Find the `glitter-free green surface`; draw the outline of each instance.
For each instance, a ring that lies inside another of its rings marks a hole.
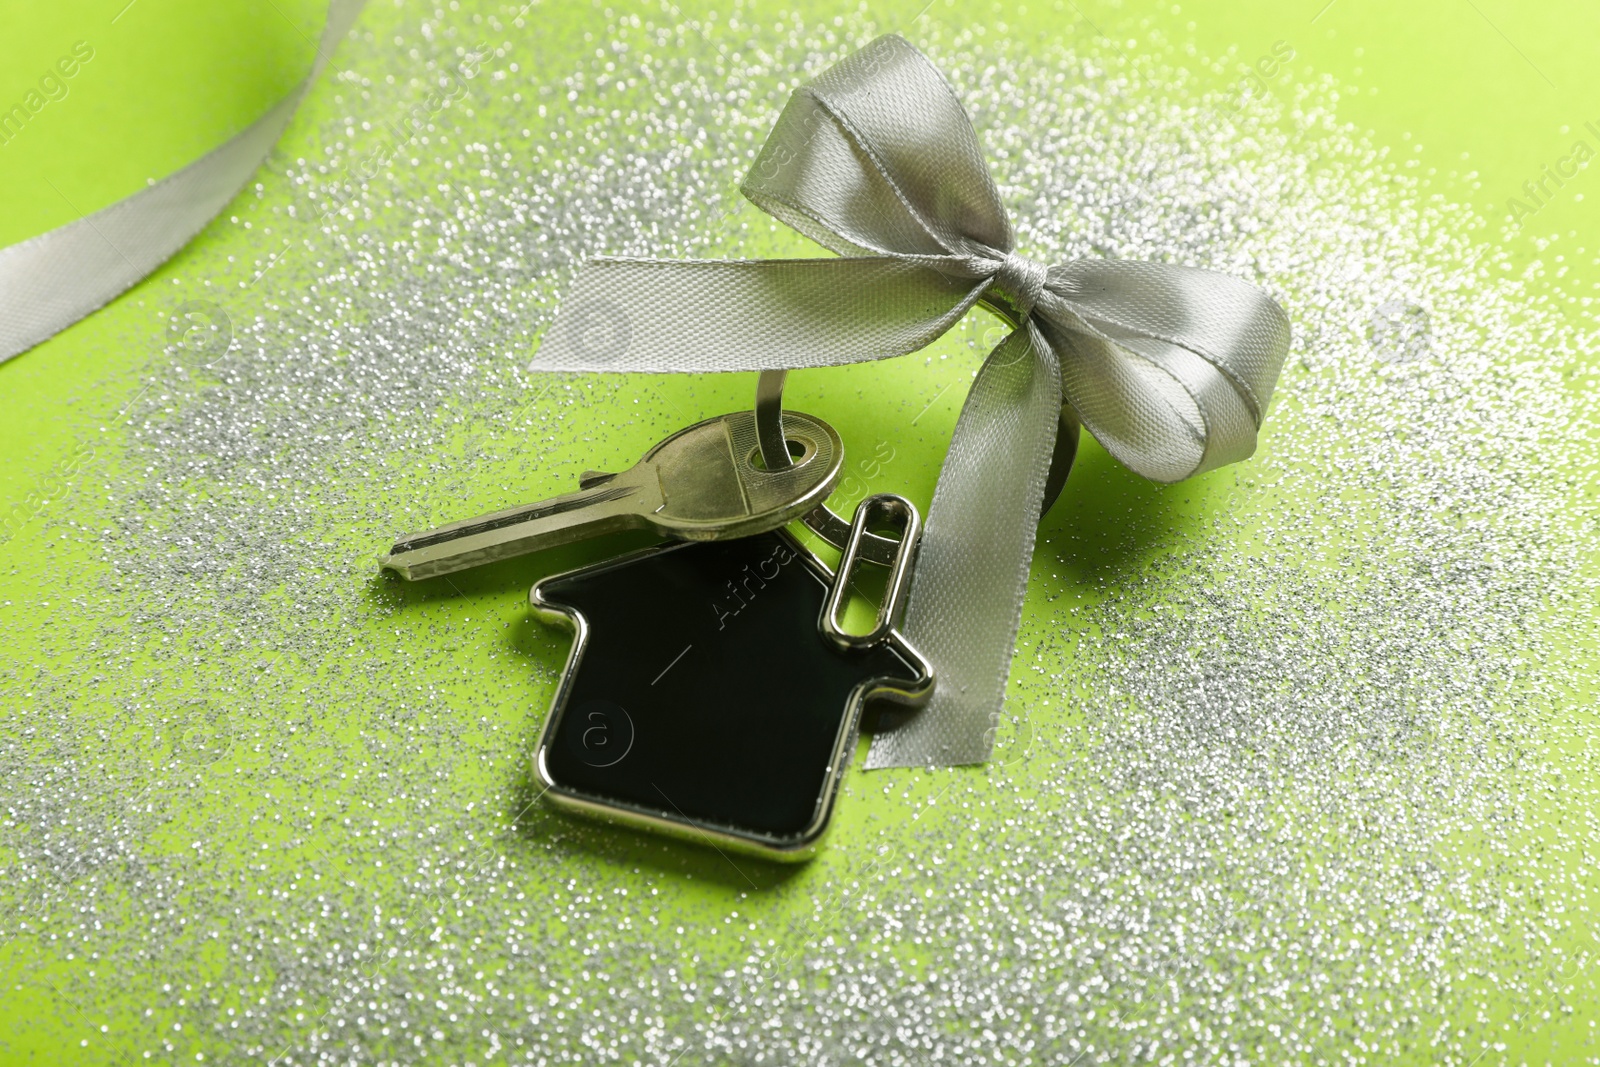
[[[1492,221],[1474,232],[1408,238],[1503,245],[1550,334],[1531,338],[1491,299],[1478,337],[1469,294],[1435,292],[1438,250],[1343,283],[1357,309],[1406,291],[1430,295],[1438,350],[1473,352],[1469,371],[1374,359],[1362,393],[1340,398],[1321,352],[1361,349],[1365,319],[1335,338],[1300,337],[1257,459],[1169,490],[1130,477],[1092,445],[1042,530],[998,760],[986,769],[853,775],[828,853],[805,870],[779,870],[567,821],[530,804],[526,758],[567,645],[523,608],[531,581],[594,556],[582,547],[410,589],[371,576],[378,536],[568,487],[581,469],[615,467],[677,424],[748,402],[753,378],[528,380],[526,407],[505,404],[531,346],[514,323],[460,328],[507,340],[501,369],[440,367],[412,428],[399,420],[381,374],[339,376],[337,329],[362,329],[378,304],[295,308],[339,292],[336,254],[383,257],[313,232],[319,161],[363,159],[424,93],[420,62],[451,54],[404,9],[372,6],[258,180],[191,248],[115,305],[0,369],[0,482],[8,509],[0,613],[6,656],[3,1055],[16,1062],[313,1061],[356,1042],[371,1060],[490,1063],[542,1048],[553,1058],[756,1062],[764,1013],[783,1034],[783,1058],[927,1062],[941,1043],[996,1062],[1064,1061],[1140,1054],[1243,1060],[1566,1062],[1597,1056],[1593,885],[1594,712],[1593,558],[1563,562],[1560,545],[1595,546],[1592,446],[1540,459],[1537,443],[1582,440],[1592,395],[1595,169],[1584,169],[1518,230],[1499,225],[1506,203],[1600,118],[1588,48],[1599,25],[1576,5],[1338,3],[1277,5],[842,8],[844,42],[890,28],[948,49],[983,53],[962,28],[1004,19],[1009,55],[1065,50],[1198,73],[1159,99],[1207,96],[1225,138],[1227,110],[1339,79],[1338,113],[1391,153],[1359,173],[1412,173],[1421,196],[1474,205]],[[487,177],[443,170],[482,138],[484,166],[538,180],[566,146],[628,159],[634,116],[594,117],[593,57],[626,9],[545,5],[441,12],[426,21],[461,49],[510,42],[468,94],[380,174],[343,232],[397,238],[425,190],[441,248]],[[993,324],[975,320],[922,356],[794,377],[788,402],[839,427],[858,468],[840,497],[893,488],[926,505],[968,373]],[[660,48],[692,55],[826,29],[834,10],[737,13]],[[805,251],[722,188],[698,249],[751,256]],[[187,300],[221,308],[240,347],[212,369],[168,346],[166,315]],[[331,361],[306,370],[343,386],[347,409],[268,417],[297,400],[292,367],[257,373],[297,332]],[[1521,613],[1466,612],[1497,644],[1451,657],[1448,613],[1389,583],[1409,572],[1432,596],[1471,587]],[[1414,782],[1493,789],[1520,825],[1452,826],[1445,841],[1418,824],[1450,814]],[[127,145],[62,135],[91,203],[125,192]],[[783,87],[762,76],[702,86],[759,138]],[[1284,118],[1333,208],[1366,195],[1291,111]],[[1383,478],[1435,464],[1452,509],[1481,475],[1485,517],[1457,508],[1424,529],[1427,477]],[[1015,164],[1038,136],[1026,115],[978,115],[980,129]],[[240,23],[283,59],[257,86],[291,84],[299,32]],[[1240,715],[1235,708],[1254,656],[1283,715]],[[1549,409],[1497,428],[1520,380],[1551,384]],[[412,315],[427,320],[431,263],[395,262]],[[1344,672],[1285,670],[1299,646],[1324,653],[1352,631]],[[1230,599],[1240,558],[1258,556],[1279,594]],[[7,241],[61,221],[41,195],[5,220]],[[195,102],[195,69],[146,68],[169,102]],[[1195,685],[1139,673],[1188,646],[1195,652]],[[1005,903],[1073,901],[1048,936]],[[1405,416],[1433,408],[1462,438],[1408,439]],[[1389,732],[1295,718],[1304,707],[1356,709]],[[714,129],[711,149],[683,157],[684,174],[725,173],[714,157],[740,134]],[[1572,580],[1567,602],[1518,585],[1516,545],[1533,546],[1525,581]],[[1351,552],[1469,544],[1485,548],[1395,562]],[[1320,541],[1304,517],[1331,518],[1342,464],[1350,485],[1342,522]],[[57,47],[43,31],[4,70],[43,69]],[[1282,41],[1294,54],[1258,86],[1243,71]],[[1322,322],[1291,276],[1281,281],[1298,324]],[[103,29],[106,66],[146,0]],[[491,253],[450,277],[518,276]],[[210,127],[222,134],[250,118],[260,87]],[[194,147],[175,135],[140,162],[154,168]],[[938,921],[901,939],[888,922],[921,911]],[[1239,851],[1246,824],[1286,846]],[[1127,795],[1106,792],[1096,761],[1128,777]],[[323,440],[247,439],[300,424]],[[227,467],[180,450],[225,441]],[[1060,885],[1030,885],[1028,865],[1049,860]],[[1217,753],[1259,750],[1259,778]],[[1193,720],[1162,718],[1154,697],[1196,708]],[[106,559],[101,545],[162,553],[160,559]],[[653,9],[640,18],[668,27],[696,13]],[[1096,843],[1093,856],[1054,855],[1064,840]],[[1571,506],[1551,511],[1552,485],[1566,479]],[[1295,805],[1295,774],[1324,790]],[[184,544],[186,510],[209,542]],[[1341,447],[1328,418],[1365,436]],[[1294,442],[1326,439],[1331,453],[1311,457]],[[631,106],[671,111],[641,88]],[[1207,646],[1208,617],[1231,641]],[[966,91],[981,71],[947,72]],[[1377,252],[1412,246],[1374,234]]]

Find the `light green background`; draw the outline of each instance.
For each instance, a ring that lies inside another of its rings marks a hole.
[[[1600,79],[1594,67],[1600,8],[1586,2],[1519,4],[1504,0],[1434,0],[1409,4],[1363,0],[1287,4],[1236,0],[1113,4],[1084,0],[1079,4],[1029,3],[1005,12],[1021,38],[1083,32],[1130,39],[1157,28],[1176,40],[1193,40],[1199,56],[1224,62],[1221,74],[1196,62],[1203,83],[1259,93],[1247,67],[1286,41],[1296,54],[1267,84],[1276,89],[1326,71],[1354,90],[1341,100],[1341,117],[1365,129],[1400,158],[1417,158],[1433,192],[1478,205],[1492,221],[1481,239],[1503,242],[1524,263],[1538,258],[1552,235],[1592,239],[1600,218],[1600,164],[1585,169],[1523,226],[1506,223],[1506,201],[1568,151],[1587,120],[1600,125]],[[310,0],[215,4],[186,0],[113,0],[109,3],[5,4],[0,42],[0,108],[20,100],[78,39],[91,42],[96,56],[71,80],[69,95],[46,106],[0,153],[0,245],[20,240],[110,203],[201,154],[260,114],[304,74],[319,27],[320,6]],[[129,330],[157,330],[136,301],[164,278],[161,272],[118,303],[0,369],[0,501],[9,509],[52,479],[80,440],[91,438],[136,388],[144,353],[118,346]],[[34,961],[12,952],[1,957],[0,1016],[15,1062],[71,1062],[78,1055],[113,1061],[118,1045],[100,1043],[99,1020],[59,1013],[59,1028],[31,1028],[28,1017],[52,1015],[49,993],[31,980],[33,971],[82,966],[61,960]],[[1150,498],[1134,481],[1121,480],[1090,495],[1068,493],[1053,520],[1063,529],[1094,530],[1103,516],[1137,498],[1147,505],[1142,522],[1199,523],[1205,508]],[[1518,1030],[1512,1054],[1536,1062],[1577,1053],[1600,1006],[1600,992],[1591,973],[1582,979],[1586,997],[1569,1021]],[[42,551],[37,516],[7,543],[0,592],[33,587]],[[595,7],[547,5],[536,16],[551,48],[602,17]],[[1593,254],[1569,255],[1560,292],[1575,323],[1588,311],[1575,301],[1600,286]],[[875,405],[865,396],[830,399],[829,416],[850,433],[871,435]],[[328,86],[320,86],[287,133],[280,152],[304,153]],[[743,385],[656,384],[693,411],[711,395],[742,396]],[[844,808],[847,825],[894,805],[876,789],[861,789]],[[1082,565],[1068,580],[1102,576],[1092,560],[1106,544],[1093,532],[1077,535]],[[915,25],[922,3],[871,5],[884,25]],[[925,502],[935,469],[928,463],[896,474]],[[688,900],[701,893],[709,910],[724,906],[714,874],[683,889]],[[984,18],[984,8],[939,1],[938,17],[955,20]],[[947,433],[959,401],[949,395],[924,429]],[[136,976],[124,976],[133,991],[108,1003],[111,1030],[119,1030],[116,1003],[142,1003]],[[794,406],[805,408],[816,387],[797,380]],[[564,469],[603,465],[574,451]],[[1084,463],[1104,466],[1106,458],[1089,444]],[[97,1051],[85,1053],[79,1042],[92,1035]]]

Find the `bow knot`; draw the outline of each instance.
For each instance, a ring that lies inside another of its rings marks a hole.
[[[1020,321],[1030,316],[1047,280],[1048,267],[1013,251],[1008,252],[990,279],[990,288],[997,291],[1011,303],[1016,310]]]
[[[868,767],[982,762],[989,757],[1005,687],[1058,425],[1064,407],[1122,463],[1156,481],[1174,481],[1249,455],[1288,344],[1288,322],[1279,306],[1254,286],[1223,275],[1169,264],[1084,259],[1048,268],[1012,251],[1016,238],[963,105],[930,61],[901,37],[878,38],[793,93],[740,189],[758,206],[841,256],[777,261],[590,260],[575,280],[534,361],[537,369],[627,371],[773,370],[846,364],[914,352],[933,341],[988,295],[1016,313],[1018,326],[985,358],[958,419],[925,525],[901,631],[935,668],[936,689],[927,706],[902,726],[875,737]],[[595,321],[607,324],[604,343],[593,340]]]

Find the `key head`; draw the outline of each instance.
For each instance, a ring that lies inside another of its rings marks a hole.
[[[700,422],[671,436],[651,450],[638,465],[653,472],[659,483],[663,505],[649,516],[650,523],[675,537],[686,540],[718,540],[749,536],[771,530],[803,516],[827,498],[841,473],[843,443],[834,429],[819,418],[787,410],[782,417],[793,465],[782,471],[767,471],[761,463],[754,412],[739,411]]]

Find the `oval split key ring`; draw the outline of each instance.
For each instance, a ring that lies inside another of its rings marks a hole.
[[[786,370],[763,370],[758,377],[755,411],[757,435],[762,452],[770,465],[781,466],[784,460],[780,420],[787,417],[781,406],[787,374]],[[1064,402],[1059,414],[1053,455],[1044,487],[1042,510],[1048,510],[1057,498],[1074,463],[1079,442],[1080,424],[1075,412]],[[806,526],[825,542],[842,551],[852,544],[852,524],[831,510],[825,502],[820,502],[802,518]],[[867,562],[898,569],[900,565],[900,542],[869,532],[855,535],[851,552]],[[1021,319],[1008,308],[983,301],[983,305],[1016,329]]]
[[[867,532],[852,537],[852,524],[828,508],[824,498],[817,501],[816,506],[803,514],[803,523],[825,542],[842,551],[849,549],[849,554],[883,566],[894,566],[899,558],[899,542]],[[783,467],[788,458],[785,440],[787,414],[781,405],[788,371],[770,368],[759,373],[754,412],[758,446],[768,469]]]

